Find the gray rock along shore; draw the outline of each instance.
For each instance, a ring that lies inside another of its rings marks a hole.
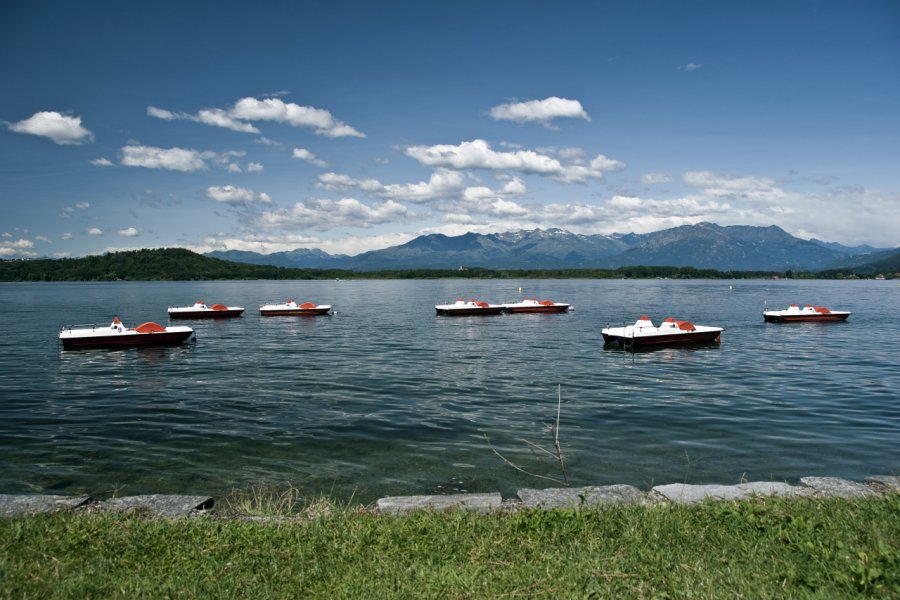
[[[647,505],[671,503],[694,504],[709,500],[741,500],[771,496],[819,498],[849,498],[874,497],[890,493],[900,493],[900,476],[870,476],[862,483],[834,477],[803,477],[798,485],[775,482],[754,482],[731,485],[714,485],[669,484],[656,486],[646,493],[631,485],[588,486],[577,488],[519,489],[516,498],[504,500],[499,493],[381,497],[374,508],[381,514],[404,515],[419,510],[442,510],[457,509],[484,513],[522,508],[555,509],[568,509],[610,504],[640,503]],[[89,496],[32,495],[0,495],[0,517],[12,518],[29,514],[50,513],[67,510],[120,512],[137,511],[158,517],[181,518],[208,513],[214,507],[214,498],[206,496],[164,495],[146,495],[115,498],[96,502]]]

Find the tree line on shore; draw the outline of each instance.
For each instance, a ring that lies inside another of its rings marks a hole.
[[[690,267],[658,266],[630,266],[611,269],[590,268],[572,269],[512,269],[496,270],[478,267],[463,269],[416,269],[363,272],[337,269],[295,268],[239,263],[208,257],[181,248],[165,248],[116,252],[79,258],[0,260],[0,281],[9,282],[66,281],[113,281],[126,280],[149,281],[198,280],[397,279],[428,279],[451,278],[484,279],[527,279],[532,278],[645,279],[660,278],[683,279],[765,279],[773,278],[834,279],[856,278],[869,275],[853,270],[833,270],[814,273],[786,271],[723,271]]]

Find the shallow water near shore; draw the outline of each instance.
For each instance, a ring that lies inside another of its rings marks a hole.
[[[26,283],[0,285],[0,490],[4,493],[89,493],[97,496],[151,493],[195,493],[222,496],[234,488],[293,485],[306,494],[368,502],[384,495],[498,491],[511,497],[518,488],[560,485],[525,474],[503,462],[495,451],[531,474],[562,478],[558,464],[527,444],[552,448],[558,385],[562,396],[560,438],[570,485],[629,483],[642,488],[672,482],[729,484],[745,480],[793,481],[808,474],[848,477],[900,473],[900,323],[900,288],[892,281],[431,280],[423,281],[321,281]],[[192,304],[197,299],[247,307],[242,319],[177,321],[195,328],[197,338],[179,347],[114,350],[63,351],[56,338],[60,325],[109,321],[118,314],[129,327],[150,320],[167,325],[166,306]],[[657,322],[669,316],[727,328],[719,345],[632,353],[602,347],[601,327],[631,323],[643,313]],[[522,295],[572,303],[576,310],[565,314],[438,318],[432,307],[462,297],[497,302],[516,301]],[[761,310],[783,308],[795,301],[854,311],[845,324],[764,324]],[[333,304],[337,313],[328,317],[258,317],[259,304],[289,299]]]

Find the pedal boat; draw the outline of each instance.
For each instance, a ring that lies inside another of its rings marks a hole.
[[[775,323],[806,322],[830,322],[845,321],[852,312],[847,311],[832,311],[824,307],[816,307],[808,303],[801,309],[798,304],[793,304],[785,310],[769,311],[764,311],[763,316],[765,321]]]
[[[688,321],[676,320],[670,316],[656,328],[648,316],[641,316],[634,324],[623,327],[601,329],[605,344],[616,344],[633,349],[668,346],[719,342],[724,328],[716,327],[695,325]]]
[[[571,306],[565,303],[557,303],[551,300],[541,300],[539,301],[535,298],[526,298],[520,302],[514,303],[507,303],[503,305],[504,309],[510,313],[561,313],[570,310]]]
[[[232,307],[221,304],[215,304],[208,306],[202,300],[196,302],[193,306],[177,307],[168,307],[168,314],[170,318],[231,318],[241,316],[244,311],[244,307]]]
[[[292,298],[286,302],[278,304],[267,304],[260,306],[260,316],[310,316],[327,315],[332,309],[332,305],[320,305],[310,302],[305,302],[301,304],[297,304]]]
[[[491,304],[482,301],[472,300],[457,299],[454,304],[435,305],[436,314],[444,316],[469,316],[494,315],[501,314],[504,310],[504,305],[500,304]]]
[[[59,339],[62,343],[64,349],[103,348],[109,348],[176,345],[186,341],[194,332],[190,327],[182,326],[176,326],[164,327],[154,322],[146,322],[134,328],[128,328],[116,317],[109,326],[96,325],[68,326],[62,328],[59,334]]]

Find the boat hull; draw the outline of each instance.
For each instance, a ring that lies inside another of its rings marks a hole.
[[[617,344],[623,347],[636,348],[647,348],[684,345],[717,343],[720,339],[721,329],[712,331],[707,331],[679,333],[667,333],[655,335],[633,336],[616,335],[603,333],[604,344]]]
[[[511,314],[518,313],[560,313],[567,312],[569,308],[569,304],[557,304],[559,305],[541,306],[506,306],[506,310]]]
[[[192,330],[182,331],[151,333],[124,333],[111,335],[75,337],[60,337],[64,349],[116,348],[178,345],[185,341],[193,334]]]
[[[849,316],[850,312],[831,312],[829,313],[810,314],[798,315],[772,314],[764,313],[764,319],[766,322],[777,323],[811,322],[832,322],[845,321]]]
[[[474,307],[454,308],[450,307],[446,308],[435,308],[437,315],[446,316],[477,316],[498,315],[503,313],[504,309],[502,306],[491,306],[489,307]]]
[[[225,318],[232,318],[239,317],[244,313],[244,308],[238,309],[214,310],[168,311],[169,318],[178,319]]]
[[[328,315],[332,308],[330,307],[313,308],[309,309],[294,308],[274,309],[260,309],[260,316],[315,316]]]

